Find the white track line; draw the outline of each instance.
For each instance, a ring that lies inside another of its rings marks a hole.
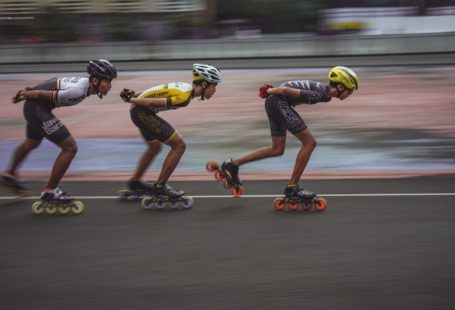
[[[412,197],[451,196],[455,196],[455,193],[374,193],[356,194],[352,193],[350,194],[318,194],[319,197]],[[235,197],[231,195],[187,195],[196,199],[205,199],[236,198],[238,199],[240,197]],[[76,199],[97,200],[116,200],[119,196],[76,196]],[[277,194],[273,195],[244,195],[240,198],[269,198],[282,197],[282,194]],[[32,196],[23,198],[19,198],[15,196],[0,196],[0,200],[10,200],[15,199],[34,200],[39,199],[39,196]]]

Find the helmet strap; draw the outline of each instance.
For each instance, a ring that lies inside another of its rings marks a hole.
[[[336,85],[337,95],[337,99],[347,88],[345,86],[339,83],[339,84]],[[341,88],[342,90],[339,89]]]
[[[205,100],[204,96],[206,88],[208,88],[208,87],[210,84],[206,82],[204,82],[201,84],[202,88],[201,96],[200,100]]]
[[[104,98],[103,97],[103,96],[99,90],[99,86],[101,81],[101,79],[95,76],[93,76],[92,78],[91,76],[91,81],[94,88],[95,92],[100,99]],[[96,79],[97,80],[97,84],[96,85],[93,81],[93,79]]]

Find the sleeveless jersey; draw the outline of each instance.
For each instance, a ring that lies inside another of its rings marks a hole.
[[[314,104],[320,102],[328,102],[332,98],[326,95],[326,90],[328,86],[315,81],[305,80],[296,80],[294,81],[289,81],[282,84],[280,86],[288,87],[296,89],[300,89],[300,98],[287,98],[290,105],[295,106],[301,104]]]
[[[166,98],[166,106],[162,107],[150,108],[153,112],[157,113],[160,111],[175,109],[187,106],[193,97],[193,88],[191,84],[182,82],[172,82],[145,89],[137,98]],[[132,107],[133,109],[135,105],[133,103]]]

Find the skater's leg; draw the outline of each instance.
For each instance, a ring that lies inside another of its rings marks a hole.
[[[15,150],[12,156],[9,168],[5,171],[8,175],[15,176],[16,176],[16,171],[21,163],[22,163],[30,152],[41,144],[42,140],[42,139],[35,140],[35,139],[26,138]]]
[[[281,136],[272,136],[272,146],[270,147],[259,149],[252,152],[240,158],[232,160],[238,167],[249,162],[256,161],[266,158],[280,156],[284,153],[286,142],[286,136],[285,135]]]
[[[317,144],[316,140],[311,133],[308,128],[307,128],[302,131],[294,135],[302,142],[302,146],[297,156],[296,161],[291,178],[288,184],[291,185],[297,185],[310,158],[312,153],[315,148]]]
[[[154,141],[147,141],[148,147],[148,148],[144,153],[140,159],[138,163],[138,165],[134,174],[130,181],[139,181],[157,154],[160,152],[161,148],[161,142],[157,140],[152,140]]]
[[[50,190],[55,189],[66,172],[73,159],[77,152],[77,146],[76,142],[72,136],[70,136],[60,142],[56,144],[61,148],[61,152],[57,157],[54,163],[48,183],[46,186],[45,190]]]
[[[172,174],[184,153],[186,148],[186,145],[181,136],[176,132],[175,132],[165,143],[171,147],[171,149],[165,159],[159,176],[157,180],[157,184],[165,184],[169,178]]]

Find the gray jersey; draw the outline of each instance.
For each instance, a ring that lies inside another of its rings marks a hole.
[[[282,84],[280,86],[288,87],[296,89],[300,89],[300,94],[299,98],[287,98],[288,103],[293,106],[300,104],[314,104],[320,102],[327,102],[331,100],[331,97],[327,96],[326,92],[328,86],[315,81],[305,80],[296,80],[294,81],[289,81]]]
[[[41,83],[32,89],[52,91],[52,95],[53,101],[47,105],[51,108],[65,106],[70,106],[75,105],[79,103],[85,99],[88,95],[89,82],[89,78],[85,77],[63,77],[59,78],[53,78],[48,80]]]

